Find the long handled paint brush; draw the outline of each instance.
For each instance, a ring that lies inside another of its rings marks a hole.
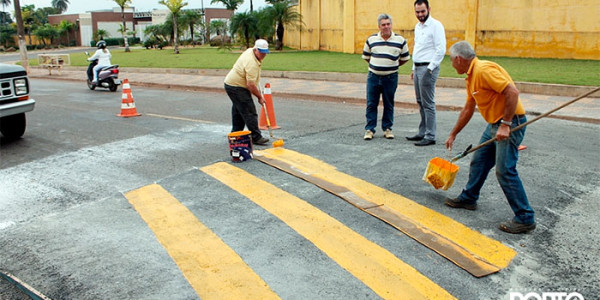
[[[274,138],[271,126],[267,109],[265,104],[263,102],[262,107],[263,107],[266,119],[267,127],[271,138]],[[273,147],[281,147],[285,144],[284,143],[283,139],[280,139],[276,140],[272,143]]]

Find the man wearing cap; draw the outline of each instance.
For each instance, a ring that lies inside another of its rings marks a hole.
[[[253,144],[260,145],[265,145],[270,139],[263,137],[258,125],[258,116],[256,108],[253,102],[252,95],[256,96],[260,105],[266,102],[259,88],[260,75],[261,71],[261,62],[269,52],[269,46],[267,41],[263,39],[257,39],[253,48],[248,49],[242,53],[224,80],[224,86],[227,93],[232,102],[232,132],[242,131],[246,126],[251,133]]]

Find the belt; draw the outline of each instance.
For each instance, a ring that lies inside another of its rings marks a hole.
[[[427,66],[431,63],[427,62],[422,62],[416,63],[415,61],[414,65],[418,67],[423,66]]]

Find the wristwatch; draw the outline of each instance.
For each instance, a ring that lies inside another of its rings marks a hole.
[[[503,120],[502,118],[500,122],[500,123],[506,125],[510,127],[512,124],[512,122]]]

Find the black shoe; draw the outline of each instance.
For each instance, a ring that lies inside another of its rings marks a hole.
[[[499,226],[499,229],[506,232],[514,234],[517,234],[526,233],[535,229],[536,227],[536,223],[528,224],[518,223],[511,219],[511,220],[506,222],[502,222]]]
[[[416,136],[409,137],[405,137],[407,140],[412,141],[419,141],[423,140],[424,136],[414,135]]]
[[[253,144],[258,145],[266,145],[269,141],[269,139],[264,137],[261,137],[260,139],[253,141]]]
[[[446,198],[445,201],[445,205],[446,205],[453,208],[463,208],[469,210],[476,210],[477,208],[477,204],[468,204],[463,201],[461,201],[456,198]]]
[[[414,144],[416,146],[425,146],[437,144],[435,140],[423,139],[422,140]]]

